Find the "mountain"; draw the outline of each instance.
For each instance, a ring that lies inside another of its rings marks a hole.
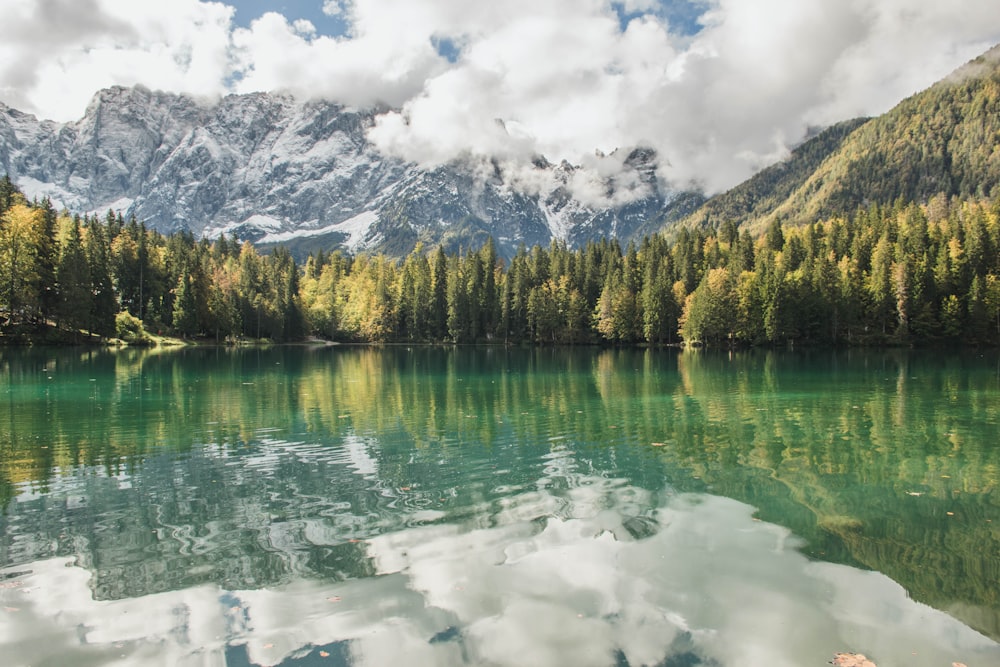
[[[712,228],[730,219],[759,232],[775,220],[788,224],[800,224],[831,217],[851,215],[859,207],[891,204],[898,199],[923,203],[938,195],[983,199],[1000,196],[1000,49],[999,45],[926,90],[907,99],[880,117],[845,122],[830,128],[798,147],[787,160],[763,170],[746,182],[707,201],[681,223]]]
[[[703,228],[716,228],[726,221],[754,221],[771,214],[801,187],[815,172],[827,158],[837,150],[850,134],[869,119],[860,118],[839,123],[820,132],[793,150],[788,158],[765,169],[725,193],[712,197],[687,218],[687,222]]]
[[[575,246],[604,236],[626,239],[649,229],[649,222],[680,217],[702,201],[697,195],[663,191],[656,176],[656,155],[649,150],[633,149],[622,162],[643,187],[644,196],[613,207],[591,206],[575,198],[569,188],[577,167],[536,159],[534,169],[547,186],[534,195],[511,188],[498,165],[485,161],[462,160],[431,170],[380,154],[365,136],[378,112],[352,109],[322,101],[298,101],[290,97],[264,93],[230,96],[210,105],[185,96],[119,86],[98,92],[80,121],[58,125],[0,105],[0,165],[29,197],[49,197],[58,206],[81,212],[121,211],[164,233],[187,229],[197,236],[236,235],[262,246],[283,243],[302,253],[317,247],[380,251],[396,256],[406,255],[418,242],[444,245],[448,250],[479,245],[488,236],[494,237],[502,254],[512,255],[519,244],[546,244],[555,237]],[[614,201],[615,182],[607,181],[604,188]]]

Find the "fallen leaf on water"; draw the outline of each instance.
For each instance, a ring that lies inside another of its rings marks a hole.
[[[864,654],[844,653],[837,653],[831,663],[836,667],[876,667],[875,663],[871,662]]]

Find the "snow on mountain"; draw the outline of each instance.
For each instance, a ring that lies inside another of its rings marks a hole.
[[[297,239],[328,236],[335,233],[347,236],[343,244],[348,250],[357,251],[363,247],[363,242],[367,233],[378,220],[378,215],[373,211],[365,211],[343,222],[317,229],[314,229],[307,225],[294,231],[269,233],[259,239],[259,243],[266,244],[276,244],[285,243]]]
[[[352,109],[328,102],[261,93],[228,97],[212,103],[146,89],[117,87],[98,92],[81,120],[63,125],[39,120],[0,104],[0,165],[30,197],[48,197],[58,206],[81,212],[122,211],[165,233],[185,229],[201,236],[234,235],[260,244],[293,243],[301,249],[314,246],[405,255],[418,242],[470,248],[493,236],[501,252],[510,256],[520,244],[548,243],[554,237],[575,245],[608,235],[626,239],[655,227],[670,213],[675,194],[663,191],[656,178],[654,157],[649,151],[635,150],[625,161],[642,193],[608,206],[587,205],[573,194],[576,167],[537,161],[538,180],[550,184],[540,192],[522,192],[506,180],[500,165],[471,159],[428,170],[379,153],[365,137],[378,112]],[[612,181],[597,184],[613,196],[616,185]]]

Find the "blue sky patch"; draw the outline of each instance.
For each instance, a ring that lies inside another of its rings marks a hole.
[[[652,13],[667,21],[671,33],[687,36],[695,35],[703,29],[698,21],[708,8],[707,0],[660,0],[658,9],[652,12],[645,11],[635,12],[627,12],[623,3],[613,3],[614,9],[618,16],[622,30],[624,30],[630,21],[647,14]]]
[[[460,46],[452,39],[445,37],[438,37],[432,37],[432,43],[438,54],[447,59],[450,63],[454,63],[458,60],[461,50]]]
[[[318,34],[336,37],[345,35],[349,28],[343,13],[331,16],[323,12],[323,0],[230,0],[229,4],[236,8],[235,23],[241,27],[249,27],[251,22],[268,12],[276,12],[283,15],[290,23],[300,19],[309,20],[316,28]],[[699,33],[703,27],[697,22],[709,6],[705,0],[660,0],[660,8],[653,13],[667,20],[672,33],[689,36]],[[451,62],[456,62],[460,50],[452,40],[442,39],[434,42],[440,54]],[[615,2],[613,6],[623,31],[630,21],[649,12],[627,12],[623,3]]]
[[[248,28],[251,22],[268,12],[275,12],[281,14],[290,22],[301,19],[309,20],[315,27],[319,35],[335,36],[343,36],[349,28],[343,13],[332,16],[323,13],[323,0],[234,0],[227,3],[236,8],[235,19],[235,25]]]

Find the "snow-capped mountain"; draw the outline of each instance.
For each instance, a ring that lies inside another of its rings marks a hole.
[[[655,155],[646,150],[633,150],[622,163],[640,197],[614,198],[615,181],[600,183],[615,205],[590,206],[572,195],[577,168],[568,164],[553,165],[540,158],[535,161],[536,182],[545,184],[529,192],[508,182],[502,167],[489,161],[471,159],[428,170],[382,154],[365,138],[378,112],[355,110],[324,101],[300,101],[273,93],[230,96],[210,105],[181,95],[118,87],[98,92],[81,120],[66,124],[41,121],[0,104],[0,165],[29,197],[49,197],[56,206],[79,212],[122,211],[165,233],[187,228],[197,236],[235,235],[262,245],[284,243],[300,250],[316,247],[379,251],[402,256],[418,243],[474,247],[491,234],[504,254],[511,255],[519,244],[547,243],[554,237],[575,245],[601,237],[627,238],[657,228],[667,217],[680,217],[697,198],[663,191],[656,176]]]

